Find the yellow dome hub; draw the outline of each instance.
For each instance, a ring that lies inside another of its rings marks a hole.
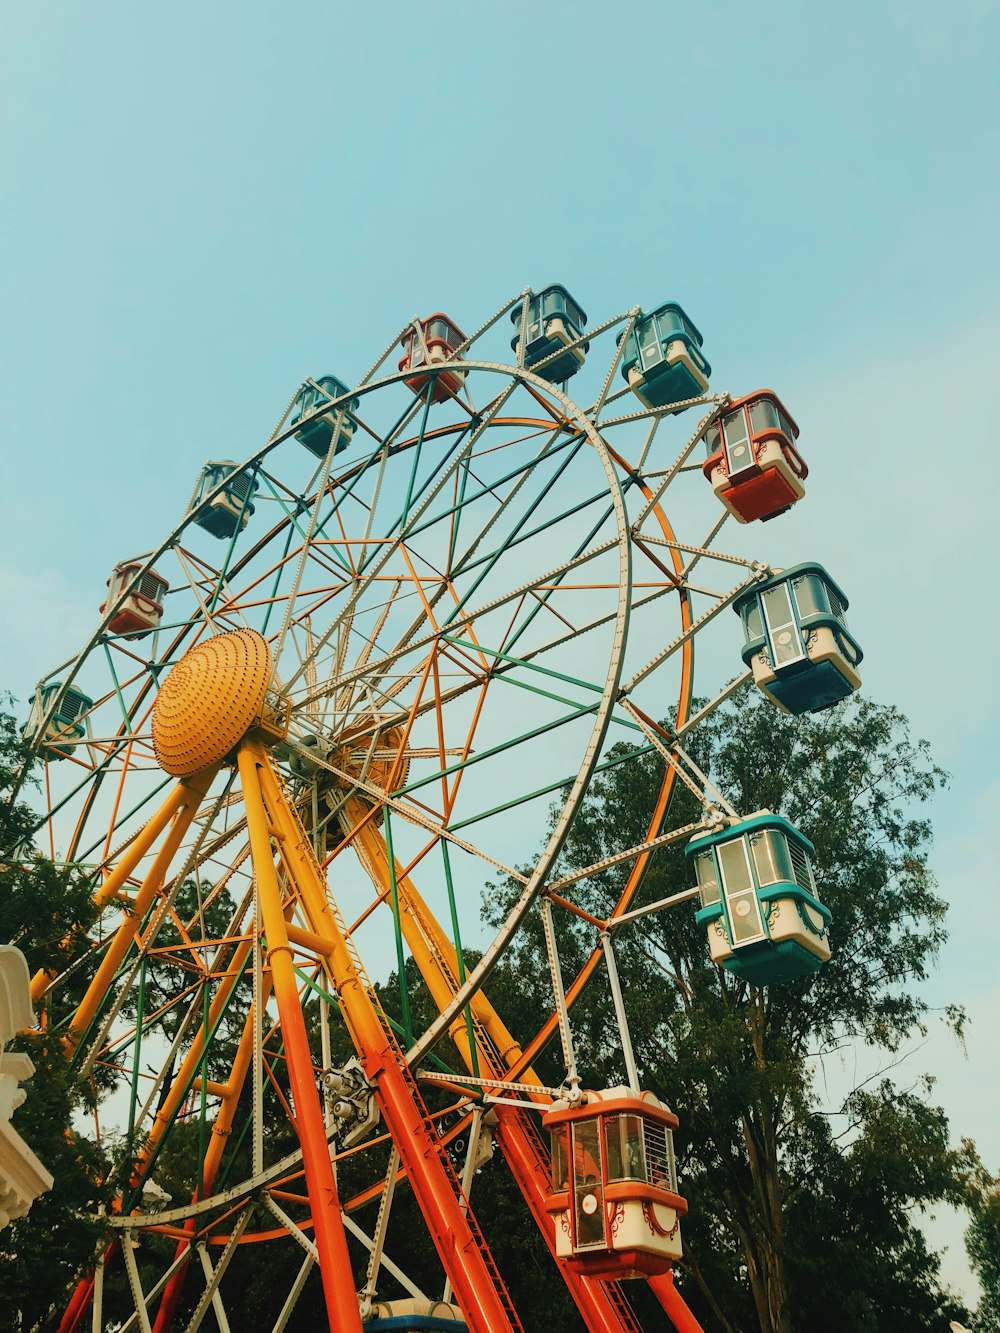
[[[266,639],[254,630],[242,629],[215,636],[191,648],[171,670],[159,691],[152,718],[152,736],[158,763],[169,775],[187,777],[225,761],[251,730],[260,739],[276,740],[287,733],[287,707],[283,717],[277,717],[264,705],[272,676],[272,659]]]

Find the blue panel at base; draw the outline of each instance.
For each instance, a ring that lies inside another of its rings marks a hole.
[[[468,1333],[468,1326],[464,1321],[440,1318],[435,1316],[402,1315],[374,1319],[364,1322],[362,1326],[365,1333],[378,1333],[383,1330],[407,1330],[411,1333],[462,1333]]]
[[[561,383],[572,377],[580,368],[582,364],[568,351],[564,356],[558,358],[544,367],[538,374],[550,383]],[[565,345],[556,339],[543,339],[529,346],[525,356],[525,366],[529,369]],[[540,350],[532,350],[538,346]],[[584,350],[589,346],[584,344]]]
[[[229,538],[239,529],[239,519],[223,509],[216,507],[211,507],[203,514],[195,518],[194,522],[213,535],[219,538]]]
[[[332,437],[333,427],[329,422],[318,421],[297,432],[295,438],[317,457],[325,458]]]
[[[855,687],[837,668],[833,662],[826,661],[817,663],[809,663],[809,669],[796,674],[778,679],[768,685],[768,692],[792,714],[799,715],[809,712],[818,712],[830,707],[853,693]]]
[[[689,372],[686,366],[679,362],[670,364],[664,362],[642,372],[645,381],[638,388],[644,399],[655,407],[663,407],[694,397],[701,396],[705,391]]]
[[[297,432],[295,438],[317,457],[324,459],[328,451],[333,433],[333,425],[327,421],[319,420]],[[335,456],[345,450],[350,442],[350,426],[346,423],[348,429],[342,429],[334,452]]]
[[[788,981],[819,971],[823,963],[818,957],[791,939],[775,943],[767,941],[743,947],[731,958],[724,960],[723,967],[733,974],[759,987]]]

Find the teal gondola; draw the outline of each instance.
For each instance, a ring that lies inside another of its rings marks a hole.
[[[752,668],[756,686],[783,711],[796,715],[827,709],[860,688],[861,679],[857,669],[864,655],[846,625],[847,597],[820,564],[802,563],[764,580],[736,598],[733,605],[742,622],[744,633],[743,661]]]
[[[701,352],[703,337],[678,304],[669,302],[646,314],[641,311],[624,343],[621,372],[631,389],[646,407],[662,409],[705,394],[712,368]],[[620,345],[625,334],[617,338]]]
[[[349,446],[357,425],[356,419],[350,414],[358,408],[360,400],[356,397],[332,411],[320,413],[320,409],[332,399],[340,398],[349,392],[348,386],[334,376],[326,375],[316,380],[316,388],[311,384],[304,384],[294,403],[291,424],[303,423],[294,437],[316,456],[324,459],[335,440],[334,455],[338,454]]]
[[[563,353],[539,369],[538,375],[551,383],[563,383],[573,376],[584,363],[590,344],[581,340],[588,317],[563,285],[552,285],[537,293],[529,292],[525,333],[524,364],[529,370],[563,348]],[[522,303],[510,311],[510,319],[516,330],[511,342],[511,349],[518,354],[521,337]]]
[[[812,864],[814,845],[786,819],[764,810],[724,828],[693,839],[685,849],[686,859],[693,865],[702,906],[695,915],[697,923],[706,927],[712,960],[737,976],[759,986],[791,980],[817,971],[830,956],[828,929],[832,913],[818,898]]]
[[[206,462],[199,475],[188,508],[196,524],[220,539],[230,538],[245,527],[254,511],[253,498],[257,490],[257,484],[250,469],[241,469],[234,460]],[[207,507],[201,507],[204,499],[224,481],[226,485],[210,502]]]
[[[364,1333],[388,1333],[392,1330],[402,1333],[457,1333],[468,1333],[468,1325],[464,1320],[448,1319],[433,1316],[403,1315],[392,1316],[365,1321],[362,1326]]]
[[[53,701],[63,689],[61,682],[52,682],[38,690],[29,716],[22,730],[23,739],[36,745],[48,760],[59,760],[72,756],[78,742],[83,740],[87,734],[85,716],[93,706],[93,700],[72,685],[66,688],[43,732],[43,721]]]
[[[362,1326],[366,1333],[387,1333],[391,1330],[409,1333],[467,1333],[468,1327],[458,1306],[451,1302],[411,1298],[375,1303],[369,1317],[364,1320]]]

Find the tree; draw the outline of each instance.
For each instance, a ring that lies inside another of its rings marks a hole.
[[[38,1033],[21,1035],[16,1045],[34,1061],[35,1069],[23,1106],[15,1113],[17,1130],[55,1178],[54,1187],[37,1198],[28,1214],[0,1232],[0,1323],[5,1328],[29,1330],[46,1326],[51,1309],[70,1283],[92,1260],[99,1235],[96,1213],[106,1200],[102,1179],[107,1166],[94,1140],[69,1128],[88,1104],[90,1091],[71,1078],[55,1023],[60,1014],[48,1014],[48,1024]],[[0,940],[13,941],[25,954],[31,968],[63,968],[74,954],[68,940],[86,931],[93,921],[92,888],[73,868],[58,866],[30,848],[35,816],[27,802],[14,797],[15,785],[28,756],[9,711],[0,707]]]
[[[981,1284],[982,1295],[973,1323],[974,1333],[1000,1333],[1000,1174],[993,1178],[980,1166],[970,1179],[969,1208],[972,1220],[966,1235],[967,1252]]]
[[[833,911],[833,960],[815,977],[760,991],[713,967],[690,905],[646,919],[619,934],[616,950],[638,1059],[648,1085],[667,1097],[682,1116],[677,1146],[690,1211],[684,1229],[687,1258],[680,1285],[709,1333],[930,1330],[965,1314],[941,1288],[937,1257],[930,1253],[913,1215],[940,1200],[961,1201],[970,1178],[980,1181],[969,1245],[987,1275],[998,1221],[971,1148],[951,1149],[944,1115],[929,1102],[929,1087],[899,1088],[885,1075],[851,1092],[836,1120],[823,1113],[814,1085],[818,1059],[846,1043],[862,1041],[892,1057],[929,1017],[918,987],[944,937],[944,908],[926,864],[931,831],[921,809],[945,779],[897,711],[857,699],[815,719],[787,719],[746,691],[710,719],[691,748],[699,764],[745,813],[765,806],[785,814],[815,842],[820,892]],[[554,1333],[575,1333],[582,1325],[498,1154],[478,1175],[472,1201],[517,1306]],[[568,873],[643,838],[662,771],[654,754],[601,772],[574,822],[559,867]],[[87,928],[90,895],[65,871],[41,867],[54,886],[35,902],[23,877],[41,868],[37,859],[9,870],[19,905],[6,917],[34,961],[50,962],[66,933]],[[490,997],[518,1038],[527,1040],[553,1005],[540,923],[534,916],[489,980]],[[573,1010],[584,1081],[595,1088],[621,1082],[620,1041],[604,976],[599,971]],[[271,1318],[301,1255],[290,1245],[269,1254],[266,1270],[250,1252],[234,1259],[234,1323]],[[92,1255],[93,1236],[80,1224],[61,1270],[27,1231],[3,1246],[0,1264],[16,1251],[44,1294],[19,1327],[40,1327],[47,1309]],[[414,1198],[402,1190],[394,1206],[389,1245],[432,1291],[441,1267],[416,1218]],[[79,1138],[62,1164],[60,1207],[74,1168],[81,1188],[52,1227],[71,1227],[100,1201]],[[657,852],[641,889],[641,901],[655,901],[689,885],[681,847]],[[192,1188],[198,1157],[194,1126],[158,1164],[158,1176],[178,1198]],[[593,932],[576,918],[557,913],[559,946],[568,974],[580,966],[594,944]],[[615,867],[573,889],[582,906],[603,917],[617,898],[622,872]],[[308,1327],[323,1314],[315,1273],[290,1327]],[[372,1182],[370,1168],[349,1157],[338,1175],[344,1197]],[[61,1104],[49,1103],[49,1129],[59,1133],[81,1101],[67,1080]],[[411,962],[407,966],[410,1009],[422,1025],[432,1004]],[[663,1314],[639,1285],[629,1289],[643,1327],[664,1328]],[[550,1044],[534,1064],[546,1084],[557,1085],[564,1076],[558,1047]],[[678,786],[670,816],[674,825],[696,820],[700,808],[687,790]],[[386,1009],[401,1018],[395,977],[379,989]],[[519,885],[500,885],[491,910],[496,920]],[[7,718],[0,750],[13,764],[17,739]],[[290,1132],[276,1098],[266,1103],[276,1132]],[[248,1104],[236,1118],[233,1153],[247,1153],[240,1141]],[[18,806],[12,827],[21,836],[31,813]],[[985,1300],[977,1329],[996,1333]],[[67,1074],[52,1051],[52,1088]],[[54,1171],[47,1147],[31,1139],[23,1119],[21,1129]],[[175,981],[164,971],[151,981],[168,993]],[[458,1066],[457,1055],[444,1042],[437,1053]],[[9,1289],[0,1282],[0,1323]]]
[[[945,936],[945,909],[926,862],[932,829],[920,810],[946,779],[897,710],[858,698],[814,718],[786,718],[745,688],[702,727],[691,752],[738,809],[748,814],[764,807],[782,813],[812,838],[822,896],[833,912],[831,961],[812,978],[760,990],[711,965],[703,932],[684,908],[650,917],[619,936],[617,952],[637,1055],[649,1086],[666,1094],[683,1118],[678,1143],[690,1212],[685,1226],[687,1297],[710,1329],[791,1333],[797,1329],[928,1329],[962,1313],[940,1289],[936,1257],[928,1253],[911,1211],[961,1195],[970,1153],[949,1149],[944,1115],[888,1078],[847,1098],[848,1130],[836,1135],[818,1105],[813,1076],[821,1056],[858,1041],[892,1056],[927,1020],[919,986]],[[663,769],[652,752],[599,774],[572,826],[557,873],[582,869],[619,848],[642,841]],[[592,1087],[621,1081],[617,1032],[605,984],[596,977],[573,1012]],[[523,932],[490,987],[498,1005],[502,990],[536,1014],[550,1005],[543,939],[537,922]],[[642,901],[655,901],[689,886],[681,847],[657,851],[641,889]],[[618,895],[624,871],[616,867],[581,883],[573,896],[590,912],[606,917]],[[577,919],[559,913],[559,947],[569,974],[593,948],[593,932]],[[699,818],[694,796],[678,786],[670,816],[674,825]],[[517,887],[506,885],[491,913],[498,920]]]

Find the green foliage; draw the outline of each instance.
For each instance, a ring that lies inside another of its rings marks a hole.
[[[25,787],[33,785],[28,747],[22,742],[14,717],[0,705],[0,941],[14,943],[25,954],[32,968],[43,966],[58,972],[76,956],[71,940],[93,924],[92,885],[72,867],[58,866],[35,849],[30,841],[38,818],[27,801],[17,795],[23,770],[28,769]]]
[[[50,1028],[19,1037],[14,1046],[30,1055],[36,1071],[26,1088],[27,1100],[15,1113],[14,1127],[56,1179],[53,1188],[36,1199],[28,1215],[0,1232],[0,1327],[28,1330],[47,1327],[51,1308],[63,1297],[71,1281],[91,1263],[100,1234],[95,1216],[107,1193],[102,1183],[107,1164],[93,1139],[71,1129],[84,1109],[85,1091],[73,1082],[58,1036]],[[58,970],[67,965],[74,951],[67,941],[93,924],[92,886],[71,868],[57,866],[29,848],[35,816],[27,802],[14,794],[27,754],[10,713],[0,710],[0,864],[0,941],[13,941],[25,954],[31,967]]]
[[[80,1099],[58,1041],[45,1033],[21,1038],[18,1044],[35,1063],[35,1074],[26,1087],[27,1099],[14,1116],[14,1126],[54,1177],[53,1188],[36,1198],[28,1214],[0,1232],[0,1328],[31,1330],[48,1327],[50,1309],[65,1296],[72,1282],[91,1265],[102,1229],[95,1218],[107,1195],[101,1182],[107,1165],[93,1140],[69,1129],[80,1108]]]
[[[929,1252],[916,1216],[934,1203],[970,1201],[969,1247],[984,1287],[976,1333],[1000,1331],[1000,1183],[983,1174],[971,1147],[950,1148],[946,1120],[923,1092],[898,1088],[888,1079],[854,1090],[835,1119],[821,1113],[813,1079],[824,1054],[858,1041],[892,1055],[927,1019],[919,988],[944,937],[945,908],[926,864],[931,831],[922,809],[945,779],[897,711],[857,699],[815,719],[788,719],[745,691],[701,727],[691,753],[739,810],[780,810],[815,842],[820,893],[833,910],[833,959],[813,977],[761,992],[713,966],[690,905],[644,919],[615,938],[638,1063],[649,1086],[669,1098],[682,1117],[676,1148],[690,1211],[684,1226],[686,1264],[678,1283],[708,1333],[938,1330],[965,1313],[942,1291],[937,1256]],[[82,1107],[56,1041],[45,1034],[27,1040],[39,1071],[17,1125],[59,1182],[24,1220],[0,1235],[0,1326],[40,1329],[95,1251],[95,1214],[109,1170],[89,1140],[64,1134]],[[499,1152],[477,1173],[472,1202],[516,1305],[536,1328],[575,1333],[582,1326]],[[0,938],[16,936],[34,966],[63,967],[72,952],[62,942],[92,927],[87,879],[31,855],[0,866]],[[573,825],[556,873],[571,872],[646,837],[663,770],[658,756],[649,752],[599,774]],[[529,1040],[552,1010],[544,937],[535,914],[490,978],[489,997],[521,1042]],[[302,1260],[298,1248],[287,1244],[240,1247],[227,1278],[234,1322],[273,1323]],[[572,1012],[585,1084],[599,1088],[623,1081],[619,1038],[604,972],[600,968]],[[410,1190],[398,1189],[386,1245],[425,1290],[438,1291],[444,1276]],[[196,1189],[206,1130],[190,1105],[165,1142],[155,1166],[156,1182],[180,1203]],[[200,915],[210,936],[225,935],[234,905],[223,893],[199,914],[201,888],[193,879],[180,886],[162,944],[182,943],[182,925]],[[636,903],[657,901],[690,886],[680,842],[654,854]],[[287,1095],[286,1072],[278,1051],[264,1096],[269,1161],[296,1146],[279,1091]],[[146,965],[147,1011],[179,1001],[191,979],[168,950]],[[572,897],[599,917],[610,915],[628,870],[617,867],[575,885]],[[250,1174],[249,1086],[237,1110],[219,1186]],[[558,910],[555,923],[565,973],[576,974],[595,944],[591,928]],[[215,1037],[208,1077],[224,1077],[247,1010],[242,991]],[[337,1187],[345,1200],[370,1187],[381,1169],[370,1152],[340,1162]],[[289,1328],[318,1327],[325,1309],[318,1274],[312,1271]],[[22,751],[11,719],[0,713],[0,787],[8,790]],[[409,1010],[419,1031],[435,1016],[431,999],[411,960],[405,969]],[[149,1235],[136,1253],[146,1286],[172,1257],[174,1241]],[[33,820],[26,803],[13,801],[1,817],[5,846],[23,843]],[[664,1327],[664,1315],[640,1283],[628,1290],[643,1328]],[[671,827],[697,821],[701,807],[679,783],[668,815]],[[107,1274],[108,1316],[127,1312],[129,1296],[120,1264]],[[533,1062],[543,1081],[556,1086],[565,1075],[557,1041]],[[399,980],[393,975],[377,990],[387,1014],[401,1018]],[[520,886],[496,885],[488,911],[498,922]],[[332,1025],[335,1065],[352,1055],[344,1028]],[[427,1104],[435,1114],[451,1104],[445,1090],[425,1087]],[[177,1312],[182,1324],[192,1310],[196,1284],[187,1283]],[[458,1069],[458,1052],[445,1040],[435,1054]],[[378,1205],[373,1199],[356,1216],[370,1231]],[[383,1271],[380,1297],[402,1294]],[[304,1014],[315,1038],[317,1006],[309,1003]],[[364,1272],[364,1253],[351,1241],[356,1272]],[[292,1198],[286,1208],[301,1221],[307,1211]],[[128,1169],[122,1144],[116,1177]]]
[[[982,1295],[972,1326],[976,1333],[1000,1333],[1000,1174],[992,1178],[981,1166],[971,1176],[968,1203],[972,1221],[966,1235],[966,1246],[970,1261],[979,1279]]]
[[[956,1150],[949,1147],[948,1124],[941,1110],[883,1080],[873,1091],[857,1090],[849,1096],[846,1109],[851,1118],[845,1149],[833,1139],[826,1119],[813,1115],[794,1137],[786,1173],[789,1184],[785,1205],[787,1236],[785,1255],[795,1327],[829,1333],[848,1328],[864,1333],[906,1333],[913,1329],[944,1328],[948,1320],[965,1318],[964,1308],[940,1289],[939,1257],[928,1251],[923,1233],[914,1221],[914,1210],[940,1203],[962,1204],[964,1181],[976,1158],[968,1144]],[[831,1270],[852,1275],[851,1281],[830,1282]],[[833,1267],[826,1249],[833,1244],[839,1251]]]
[[[835,1139],[818,1110],[813,1078],[822,1055],[857,1040],[892,1054],[923,1025],[928,1010],[918,988],[945,936],[945,909],[926,861],[932,829],[921,808],[946,779],[897,711],[857,698],[815,718],[785,718],[752,691],[742,690],[700,729],[691,754],[736,808],[748,814],[764,807],[784,814],[815,843],[819,892],[832,911],[832,961],[812,977],[759,991],[711,964],[705,937],[689,905],[647,918],[616,936],[616,950],[637,1058],[647,1083],[680,1110],[679,1159],[691,1210],[685,1223],[686,1295],[707,1329],[790,1333],[794,1329],[937,1328],[944,1311],[955,1317],[911,1212],[960,1194],[968,1157],[948,1151],[943,1114],[885,1080],[875,1093],[855,1092],[843,1108],[851,1129]],[[646,837],[664,766],[655,752],[601,772],[572,825],[557,873],[573,872]],[[502,1012],[525,1015],[514,1034],[524,1039],[551,1004],[543,939],[537,920],[522,932],[489,988]],[[602,970],[572,1012],[589,1086],[606,1086],[622,1081],[618,1034]],[[636,903],[658,901],[690,886],[681,843],[654,854]],[[573,899],[600,917],[611,914],[628,869],[615,867],[574,886]],[[593,934],[577,919],[559,912],[556,931],[566,974],[575,973],[594,944]],[[672,798],[669,826],[697,821],[701,808],[679,783]],[[518,887],[499,885],[490,912],[499,921]],[[845,1311],[819,1298],[834,1290],[850,1294]],[[509,1011],[498,1000],[501,992],[521,999]],[[902,1322],[890,1322],[892,1302]],[[563,1076],[550,1064],[546,1078]]]

